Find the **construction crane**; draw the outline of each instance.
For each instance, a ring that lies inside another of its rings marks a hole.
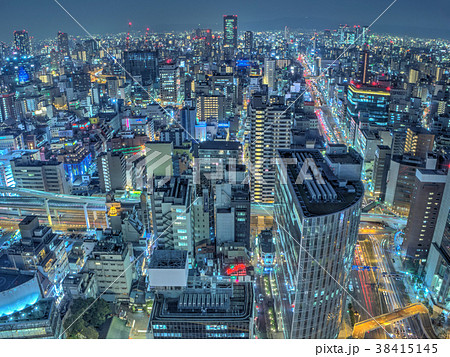
[[[130,40],[130,34],[131,30],[132,22],[130,22],[128,23],[129,27],[126,39],[126,48],[127,52],[129,50]]]

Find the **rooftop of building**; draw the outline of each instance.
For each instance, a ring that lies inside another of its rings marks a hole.
[[[164,192],[164,200],[176,199],[175,204],[184,204],[189,197],[188,196],[190,189],[189,180],[186,178],[178,176],[173,176],[175,177],[171,177],[169,181],[165,181],[165,178],[161,177],[155,177],[155,183],[154,188],[155,192]]]
[[[311,217],[335,213],[343,210],[357,203],[362,197],[364,193],[364,188],[361,180],[341,180],[335,175],[319,150],[309,149],[279,149],[279,154],[282,159],[297,159],[297,165],[287,164],[287,179],[295,192],[298,202],[305,217]],[[348,152],[347,154],[330,154],[337,157],[332,160],[345,164],[357,164]],[[308,174],[310,179],[304,178],[301,184],[298,179],[301,175],[303,165],[307,165],[307,159],[312,160],[317,168],[316,173],[311,166],[307,166],[306,174]]]
[[[33,273],[21,272],[17,270],[5,269],[0,269],[0,292],[7,291],[17,287],[35,278]]]
[[[93,254],[101,254],[103,253],[113,255],[122,255],[125,251],[127,249],[127,245],[126,244],[118,243],[114,241],[99,241],[95,246],[93,250]]]
[[[199,143],[198,149],[201,150],[240,150],[241,148],[241,143],[239,142],[227,141],[202,141],[204,142]]]
[[[38,220],[38,217],[36,216],[30,215],[25,217],[24,217],[20,223],[19,224],[19,228],[20,226],[21,225],[26,225],[32,223],[33,221]]]
[[[179,250],[162,250],[158,249],[153,252],[149,264],[149,269],[184,269],[186,266],[187,255],[187,251]]]
[[[253,291],[252,284],[244,282],[234,283],[229,282],[223,283],[217,282],[214,286],[206,285],[195,287],[188,287],[177,294],[157,294],[153,306],[151,318],[152,322],[173,320],[204,321],[218,320],[225,321],[241,320],[245,321],[251,319],[252,315],[253,297]]]
[[[53,298],[47,298],[38,301],[34,304],[18,312],[0,317],[0,330],[2,327],[2,325],[8,325],[12,324],[30,322],[42,320],[47,320],[50,318],[52,310],[55,306],[55,302]]]
[[[416,127],[409,127],[408,126],[407,131],[411,132],[417,135],[434,135],[433,133],[426,129],[422,127],[414,126]]]
[[[369,92],[369,93],[385,95],[390,95],[390,90],[391,90],[390,86],[380,82],[372,83],[356,83],[352,81],[352,83],[348,86],[349,90],[353,91],[354,92]]]
[[[349,151],[348,155],[336,154],[328,153],[326,156],[328,157],[331,163],[340,164],[352,164],[357,165],[361,164],[361,158],[353,151]]]

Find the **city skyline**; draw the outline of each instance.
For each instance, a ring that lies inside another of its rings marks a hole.
[[[38,5],[26,29],[16,28],[12,19],[6,32],[12,34],[12,41],[0,42],[0,338],[103,339],[315,339],[416,340],[408,349],[420,353],[422,339],[450,339],[450,41],[385,34],[380,30],[404,24],[421,6],[417,1],[360,2],[289,2],[278,7],[269,2],[209,4],[205,1],[167,6],[136,1],[129,7],[117,1],[90,4],[55,1]],[[300,13],[316,27],[335,16],[347,20],[313,31],[297,31],[281,13]],[[157,32],[156,27],[187,18],[209,20],[179,32]],[[279,30],[251,31],[250,15],[267,28],[285,22]],[[140,23],[137,8],[143,16],[150,10],[159,17],[151,26]],[[63,18],[64,24],[42,41],[36,38]],[[20,7],[25,21],[32,6],[25,0]],[[431,27],[425,11],[417,28]],[[119,23],[122,30],[107,34]]]
[[[101,35],[128,32],[128,22],[133,22],[133,29],[143,32],[149,27],[153,32],[188,31],[198,27],[211,28],[215,31],[222,31],[221,21],[205,21],[205,19],[219,19],[222,14],[239,14],[239,32],[249,30],[254,31],[283,30],[285,25],[294,30],[311,31],[320,31],[327,28],[335,28],[340,24],[351,24],[368,25],[385,8],[393,2],[388,0],[384,3],[369,1],[354,3],[350,0],[338,2],[326,0],[319,3],[291,1],[282,8],[272,5],[267,1],[267,6],[260,2],[251,4],[234,1],[233,5],[215,5],[210,9],[211,4],[206,1],[198,1],[185,11],[178,14],[144,1],[135,1],[132,7],[119,1],[114,2],[117,6],[108,6],[111,1],[80,2],[75,8],[71,3],[60,2],[90,33]],[[52,37],[54,32],[61,31],[84,37],[85,33],[64,12],[54,0],[37,5],[31,0],[25,0],[19,3],[10,2],[4,5],[3,12],[4,20],[0,25],[1,42],[11,41],[11,37],[7,35],[10,29],[20,30],[25,29],[39,41]],[[449,39],[446,14],[450,12],[450,4],[444,0],[439,0],[435,7],[429,7],[419,0],[409,1],[407,6],[398,0],[380,20],[373,26],[372,31],[382,34],[389,33],[414,37],[431,38],[435,37]],[[290,9],[290,13],[298,11],[300,16],[286,16],[285,9]],[[420,22],[410,22],[418,12],[421,18]],[[87,12],[80,9],[90,9]]]

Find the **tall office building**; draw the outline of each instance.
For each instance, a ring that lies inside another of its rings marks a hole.
[[[450,175],[447,175],[447,179],[444,190],[435,229],[426,264],[425,271],[425,283],[429,290],[433,298],[433,302],[443,311],[450,310],[450,226]]]
[[[275,205],[275,217],[278,225],[277,254],[278,267],[276,277],[279,294],[276,300],[276,310],[281,311],[282,319],[278,319],[278,323],[282,323],[285,338],[298,339],[326,339],[337,338],[346,306],[346,290],[349,280],[354,251],[357,239],[364,188],[360,179],[362,163],[362,158],[353,150],[348,152],[345,146],[333,148],[329,148],[325,157],[318,150],[298,149],[277,150],[279,161],[276,172]]]
[[[223,20],[224,33],[223,36],[223,45],[226,56],[231,57],[234,52],[237,48],[237,41],[238,37],[237,28],[237,15],[224,15]]]
[[[370,53],[367,47],[363,47],[365,48],[360,52],[359,56],[358,71],[358,79],[361,83],[365,84],[369,82],[370,81],[369,76],[369,65]]]
[[[417,169],[414,187],[408,219],[407,225],[405,231],[405,237],[403,243],[403,247],[406,251],[406,259],[414,263],[416,268],[423,264],[427,258],[436,226],[447,178],[447,176],[443,171],[422,169]]]
[[[406,155],[404,156],[392,155],[386,183],[386,187],[385,202],[401,215],[407,216],[409,212],[411,203],[417,169],[425,168],[425,161],[419,158]],[[433,169],[436,167],[430,166],[427,168]]]
[[[21,157],[11,161],[11,167],[14,179],[16,183],[16,187],[36,190],[54,193],[69,194],[70,192],[70,186],[67,180],[63,164],[56,161],[42,161],[34,160],[31,155],[25,155]]]
[[[268,86],[270,91],[274,88],[275,82],[275,75],[276,61],[267,57],[264,60],[264,71],[263,84],[269,85]]]
[[[356,83],[352,83],[348,86],[347,99],[346,126],[344,129],[348,130],[349,142],[353,145],[356,138],[357,130],[361,122],[365,122],[369,124],[381,126],[387,126],[389,121],[390,88],[377,85],[373,85]]]
[[[235,166],[242,163],[242,146],[239,142],[225,141],[205,141],[198,144],[194,144],[194,155],[195,159],[194,170],[194,180],[195,184],[203,184],[207,186],[213,186],[216,182],[225,180],[224,172],[227,166],[237,167]]]
[[[221,95],[199,95],[196,102],[197,116],[198,122],[208,122],[212,121],[219,122],[225,119],[225,104],[226,100],[225,96]]]
[[[57,46],[59,55],[61,60],[66,59],[64,58],[70,57],[70,53],[69,44],[68,34],[60,31],[57,35]]]
[[[372,181],[373,183],[373,191],[374,197],[379,199],[380,201],[384,201],[386,192],[386,184],[388,172],[389,172],[391,156],[391,147],[383,145],[378,145],[375,154],[373,173]]]
[[[105,240],[97,243],[93,249],[91,254],[85,264],[85,272],[94,272],[98,285],[98,292],[102,294],[102,298],[108,301],[128,301],[133,278],[134,270],[131,266],[132,254],[127,244]]]
[[[132,80],[131,76],[140,82],[141,81],[145,85],[157,82],[159,78],[158,69],[158,52],[150,50],[145,50],[141,51],[124,51],[124,66],[127,72],[126,74],[128,80]]]
[[[102,153],[97,156],[97,165],[99,177],[101,192],[106,193],[112,191],[124,189],[126,185],[126,162],[125,155],[120,152],[115,152],[109,151],[106,153]]]
[[[15,106],[15,100],[14,93],[9,93],[11,94],[0,94],[0,122],[4,122],[8,120],[15,120],[17,119]]]
[[[25,30],[16,30],[18,31],[14,31],[14,46],[16,51],[22,56],[26,56],[31,55],[31,45],[28,32]]]
[[[179,95],[181,94],[180,81],[180,69],[176,63],[169,62],[160,65],[159,70],[159,82],[160,94],[161,102],[166,105],[171,104],[175,104],[179,102]]]
[[[192,141],[195,136],[195,125],[197,122],[197,110],[195,106],[189,105],[185,105],[185,106],[181,111],[181,125],[184,130],[183,133],[184,140]]]
[[[244,49],[247,54],[251,54],[251,53],[253,50],[253,32],[251,31],[246,31],[244,35]]]
[[[274,169],[276,150],[290,147],[290,133],[292,122],[290,115],[286,110],[286,106],[282,105],[268,105],[264,100],[262,95],[255,95],[252,99],[248,108],[251,127],[250,139],[251,189],[252,201],[269,203],[274,201],[275,174]]]
[[[250,250],[250,193],[248,184],[231,184],[227,183],[216,185],[216,199],[215,203],[216,229],[216,243],[217,247],[229,244],[233,245],[237,244]]]

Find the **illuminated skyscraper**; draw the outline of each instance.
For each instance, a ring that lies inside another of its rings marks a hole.
[[[130,75],[140,81],[145,85],[152,83],[156,83],[158,79],[158,51],[145,50],[143,51],[124,51],[124,65],[127,72],[127,78],[131,80]]]
[[[58,32],[57,38],[57,42],[58,50],[61,59],[63,59],[67,57],[70,57],[68,34],[63,32]]]
[[[14,120],[18,117],[16,117],[16,112],[14,104],[15,99],[13,93],[9,94],[0,94],[0,122],[3,122],[9,120]]]
[[[450,262],[449,260],[450,254],[450,176],[448,174],[440,206],[438,218],[435,222],[435,227],[432,241],[427,259],[425,270],[425,283],[429,290],[434,302],[437,306],[446,310],[450,308]]]
[[[390,87],[386,87],[376,84],[368,84],[352,83],[348,86],[347,99],[347,111],[346,115],[347,125],[348,135],[350,144],[353,145],[356,136],[357,128],[361,122],[366,122],[373,125],[375,124],[379,126],[387,126],[389,121]]]
[[[285,105],[268,105],[263,99],[262,95],[255,95],[252,99],[249,106],[249,117],[251,121],[250,146],[251,180],[251,191],[252,201],[270,203],[274,201],[274,190],[275,182],[274,161],[277,149],[286,148],[290,148],[290,133],[292,121]]]
[[[278,150],[278,162],[276,168],[275,203],[274,208],[278,230],[276,259],[278,263],[275,275],[279,292],[275,300],[275,311],[280,311],[282,316],[277,322],[283,325],[284,338],[293,339],[326,339],[337,338],[340,330],[347,297],[345,286],[348,286],[352,262],[357,239],[364,188],[360,179],[362,163],[362,159],[352,148],[348,153],[345,145],[334,145],[328,148],[325,157],[318,150],[298,149]]]
[[[446,204],[443,200],[447,178],[447,174],[440,170],[417,169],[411,200],[411,205],[405,230],[405,238],[402,245],[406,252],[406,260],[412,262],[415,268],[419,268],[419,265],[424,265],[428,255],[436,226],[441,204]]]
[[[264,60],[264,72],[263,83],[267,85],[268,85],[269,89],[273,89],[274,88],[275,80],[275,73],[276,61],[273,59],[268,58],[270,57],[266,57]]]
[[[237,29],[237,15],[224,15],[223,19],[224,21],[224,26],[223,45],[227,52],[231,53],[235,49],[237,48],[237,36],[238,38]]]
[[[27,56],[31,54],[31,46],[28,32],[25,30],[16,30],[18,31],[14,31],[14,45],[15,49],[19,54],[23,56]]]
[[[159,76],[160,96],[162,104],[171,104],[178,103],[178,97],[180,93],[180,70],[176,63],[170,62],[162,64],[159,68]]]

